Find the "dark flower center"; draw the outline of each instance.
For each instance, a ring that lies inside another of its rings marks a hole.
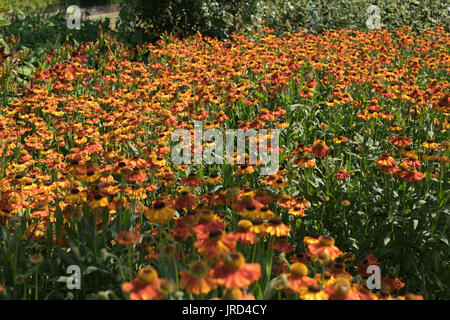
[[[279,225],[281,224],[281,220],[278,218],[273,218],[275,219],[271,219],[269,222],[273,225]]]
[[[315,292],[315,293],[320,291],[321,289],[319,285],[317,284],[313,284],[308,287],[309,291],[314,292]]]
[[[157,209],[161,209],[165,207],[165,203],[161,201],[158,201],[154,203],[154,208]]]
[[[263,224],[263,220],[259,218],[255,219],[254,219],[252,223],[254,224],[252,225],[259,225]]]
[[[209,238],[214,238],[219,236],[222,235],[222,231],[218,229],[213,229],[215,230],[211,230],[209,234]]]

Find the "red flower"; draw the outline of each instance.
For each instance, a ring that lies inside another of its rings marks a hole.
[[[367,273],[367,268],[371,265],[379,265],[379,263],[377,259],[374,255],[370,254],[368,254],[365,258],[358,263],[358,268],[357,266],[356,272],[359,274],[363,277],[368,277],[372,274]]]
[[[181,179],[180,183],[183,185],[185,185],[191,188],[195,188],[204,184],[205,182],[201,179],[195,174],[194,173],[190,173],[188,176],[188,177]]]
[[[404,148],[410,145],[412,141],[412,138],[407,138],[407,137],[403,135],[398,135],[400,136],[393,136],[389,138],[390,143],[398,147]]]
[[[196,205],[197,204],[197,200],[190,192],[186,190],[182,190],[178,196],[175,200],[175,208],[178,209],[186,208],[190,208]]]
[[[400,279],[391,275],[389,275],[389,276],[381,278],[381,284],[382,288],[387,290],[391,292],[394,291],[396,291],[404,287],[405,285]]]
[[[312,147],[312,151],[315,156],[319,158],[322,158],[329,154],[330,150],[330,148],[326,145],[325,141],[321,140],[316,140],[313,145]]]
[[[344,168],[340,168],[339,171],[334,174],[334,177],[338,180],[345,180],[349,178],[350,176],[350,174],[346,172]]]

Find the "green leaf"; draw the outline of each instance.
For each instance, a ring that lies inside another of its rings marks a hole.
[[[64,276],[60,276],[58,277],[54,277],[47,280],[47,281],[52,282],[67,283],[67,281],[68,277]]]
[[[20,66],[18,69],[18,73],[25,76],[30,76],[32,73],[33,69],[27,66]]]
[[[94,266],[89,266],[83,273],[83,275],[87,275],[93,272],[98,271],[105,273],[110,273],[107,271]]]
[[[10,25],[10,21],[9,20],[4,18],[0,18],[0,27],[2,27]]]

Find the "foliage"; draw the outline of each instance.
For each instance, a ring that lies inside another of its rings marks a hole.
[[[355,256],[337,257],[353,275],[355,286],[363,278],[356,266],[371,252],[379,259],[383,275],[407,284],[402,288],[390,289],[389,296],[404,295],[409,291],[434,299],[449,298],[449,150],[448,33],[440,27],[417,36],[404,28],[395,32],[381,31],[364,32],[344,30],[313,35],[301,32],[280,39],[267,29],[252,40],[244,36],[233,36],[232,41],[221,41],[196,35],[182,40],[169,36],[157,43],[129,48],[103,35],[95,43],[69,44],[48,53],[39,69],[33,74],[32,86],[18,100],[1,108],[0,207],[0,295],[6,298],[53,299],[129,298],[122,286],[134,279],[142,267],[151,266],[157,270],[159,278],[171,281],[174,289],[164,297],[176,300],[182,271],[187,271],[190,263],[209,258],[199,248],[217,227],[232,237],[249,206],[235,207],[261,196],[282,227],[289,231],[286,239],[268,232],[272,219],[251,219],[249,233],[259,234],[254,244],[237,243],[236,250],[244,254],[246,262],[261,265],[261,277],[244,290],[258,298],[298,299],[300,293],[282,290],[277,286],[295,261],[304,261],[308,266],[307,274],[326,286],[324,270],[339,272],[329,260],[317,261],[318,255],[304,250],[317,243],[317,238],[304,238],[317,233],[334,237],[338,248]],[[204,119],[204,124],[224,129],[247,128],[280,128],[281,163],[279,172],[270,176],[259,176],[260,166],[220,164],[178,166],[170,160],[171,134],[175,129],[192,129],[192,119]],[[67,266],[80,265],[82,272],[82,289],[72,292],[66,288]],[[224,288],[220,286],[201,296],[184,289],[184,298],[208,299],[224,295]],[[139,232],[135,241],[127,244],[120,240],[121,231]],[[168,221],[154,220],[151,215],[157,208],[169,211]],[[322,141],[330,148],[324,156],[311,151]],[[377,163],[386,152],[395,162],[390,166]],[[188,205],[183,205],[187,193],[195,200]],[[217,268],[216,260],[207,261],[207,268]],[[156,201],[165,201],[167,207],[155,206]],[[343,170],[348,176],[344,179],[336,178]],[[304,165],[304,159],[313,160],[312,165]],[[190,179],[203,182],[195,186]]]
[[[248,1],[234,0],[219,1],[211,0],[144,0],[132,0],[124,3],[120,15],[119,27],[121,32],[131,38],[133,43],[143,40],[154,40],[164,32],[186,36],[199,32],[207,36],[223,38],[229,37],[231,33],[235,32],[251,34],[256,31],[261,31],[261,19],[268,26],[280,34],[284,32],[295,32],[303,29],[307,29],[313,32],[336,29],[350,29],[367,30],[367,21],[370,17],[366,9],[372,5],[378,5],[381,11],[381,28],[391,30],[409,25],[415,32],[423,32],[427,27],[444,26],[448,31],[449,23],[449,1],[433,0],[331,0],[320,0],[316,1],[304,0],[274,0],[270,1],[252,0]]]
[[[16,52],[26,52],[26,54],[20,57],[16,54],[19,59],[12,57],[5,61],[14,61],[15,65],[21,64],[14,74],[12,72],[11,65],[7,68],[11,71],[3,73],[3,83],[7,83],[6,79],[13,82],[15,86],[26,86],[31,79],[30,77],[35,70],[44,65],[43,57],[49,53],[62,47],[68,44],[78,44],[81,42],[96,41],[101,33],[103,29],[108,30],[109,23],[109,19],[95,22],[86,19],[82,19],[81,24],[81,29],[68,29],[65,17],[65,11],[60,11],[50,14],[45,17],[39,12],[26,13],[18,9],[8,11],[8,23],[0,28],[0,39],[13,39],[14,47],[10,49],[6,43],[6,52],[12,51]],[[3,101],[10,101],[14,95],[8,88],[10,87],[2,86]]]

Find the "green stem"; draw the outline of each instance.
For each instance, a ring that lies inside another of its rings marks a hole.
[[[133,278],[132,275],[132,271],[131,267],[132,263],[131,262],[132,258],[131,255],[131,251],[129,247],[128,250],[128,264],[129,272],[129,276],[130,282]]]
[[[38,300],[38,272],[36,269],[35,276],[35,300]]]

